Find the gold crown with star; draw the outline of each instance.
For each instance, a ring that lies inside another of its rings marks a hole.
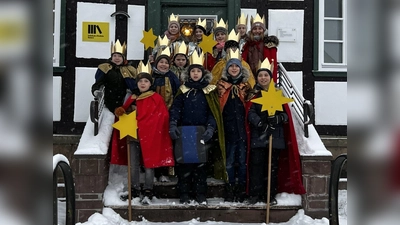
[[[118,38],[114,45],[112,41],[111,44],[111,55],[115,53],[119,53],[123,55],[125,58],[126,56],[126,51],[127,47],[125,41],[122,46],[120,42]]]
[[[202,18],[198,18],[197,22],[196,20],[196,25],[201,26],[205,29],[208,29],[206,27],[207,23],[206,19],[202,20],[200,19]]]
[[[262,63],[259,59],[258,67],[258,71],[260,69],[267,69],[271,71],[272,73],[273,69],[274,63],[273,65],[274,60],[272,58],[272,64],[270,63],[268,58],[265,58]]]
[[[219,28],[223,28],[227,30],[228,28],[228,22],[225,23],[223,19],[224,18],[220,18],[220,21],[217,23],[216,24],[214,27],[214,29]]]
[[[176,16],[172,13],[168,19],[168,24],[172,23],[170,22],[175,22],[179,23],[179,15],[176,15]]]
[[[202,51],[201,50],[199,55],[197,52],[198,51],[194,51],[189,57],[189,61],[191,65],[194,64],[203,65],[204,61],[204,55]]]
[[[166,47],[162,50],[160,49],[157,53],[156,59],[157,58],[162,55],[165,55],[171,58],[171,54],[170,49],[168,46]]]
[[[247,26],[248,18],[247,14],[246,16],[242,13],[240,17],[238,17],[237,25],[241,25],[242,24]]]
[[[239,42],[240,38],[240,33],[236,33],[235,29],[232,29],[228,36],[227,41],[234,41]]]
[[[227,52],[226,59],[228,62],[231,59],[235,58],[241,60],[240,51],[239,49],[235,49],[237,50],[235,51],[230,48]]]
[[[146,73],[151,74],[151,66],[148,65],[150,65],[149,61],[146,66],[142,61],[140,61],[137,68],[137,72],[138,74],[142,73]]]
[[[262,19],[258,13],[257,13],[254,19],[252,15],[251,18],[250,23],[252,27],[254,23],[261,23],[265,25],[265,18],[263,15]]]
[[[180,44],[177,42],[175,43],[174,48],[174,55],[178,54],[182,54],[186,55],[187,53],[188,48],[184,41],[183,40]]]

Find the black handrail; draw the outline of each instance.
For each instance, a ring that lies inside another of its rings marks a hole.
[[[94,124],[94,135],[95,137],[98,133],[99,125],[99,119],[101,115],[102,111],[104,107],[104,89],[105,89],[104,85],[102,85],[97,93],[94,97],[94,99],[90,104],[90,118],[91,120]]]
[[[341,174],[343,167],[347,162],[347,154],[344,154],[337,157],[332,164],[331,169],[330,183],[329,190],[329,217],[330,225],[339,225],[338,206],[338,194],[339,182]]]
[[[57,186],[57,168],[60,168],[63,174],[64,182],[65,182],[66,202],[66,225],[75,225],[75,193],[73,177],[71,168],[70,167],[66,162],[60,161],[55,168],[53,172],[53,225],[57,225],[58,223],[58,209]]]

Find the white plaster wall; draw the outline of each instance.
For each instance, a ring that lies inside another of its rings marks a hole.
[[[62,78],[60,77],[53,77],[53,121],[60,121],[61,119],[61,92]]]
[[[278,48],[278,53],[277,57],[279,62],[302,62],[303,58],[303,52],[304,14],[304,10],[269,10],[268,27],[268,35],[273,35],[277,36],[279,28],[296,28],[296,42],[288,42],[280,41]]]
[[[75,100],[74,107],[74,122],[87,122],[89,116],[90,110],[90,103],[93,99],[93,95],[91,93],[91,87],[95,81],[95,73],[98,68],[85,68],[81,67],[75,69],[75,93],[74,102]]]
[[[128,60],[143,60],[144,56],[144,44],[139,41],[143,38],[143,30],[145,30],[145,6],[129,5],[128,8],[128,14],[131,16],[128,20],[128,26],[127,33],[128,31],[127,40],[127,56]]]
[[[243,8],[241,10],[241,14],[243,13],[246,17],[246,15],[248,16],[247,27],[247,31],[249,31],[251,27],[250,24],[251,16],[255,17],[257,13],[257,9],[253,9]],[[237,23],[237,17],[235,21],[235,27]],[[260,15],[261,17],[263,16],[261,15]]]
[[[96,58],[109,59],[111,52],[111,41],[115,42],[115,17],[111,17],[110,15],[115,12],[115,5],[105,4],[89,3],[77,2],[77,21],[76,44],[76,57],[87,58]],[[109,22],[109,42],[92,42],[82,41],[82,22]]]
[[[347,125],[347,82],[316,82],[315,85],[315,125]]]
[[[302,96],[303,94],[303,73],[300,71],[290,71],[292,72],[287,72],[287,73],[289,77],[292,81],[296,88]]]

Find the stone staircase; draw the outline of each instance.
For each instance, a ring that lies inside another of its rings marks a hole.
[[[223,201],[224,188],[223,183],[212,179],[208,179],[207,205],[200,205],[195,202],[188,204],[180,204],[178,192],[176,188],[176,178],[172,177],[171,182],[161,183],[156,181],[154,189],[155,193],[161,193],[154,199],[150,205],[142,205],[134,200],[132,202],[132,221],[140,221],[144,218],[149,221],[156,222],[173,222],[188,221],[194,218],[203,221],[217,221],[255,223],[261,223],[266,221],[266,203],[258,203],[254,205],[250,205],[246,203],[228,203]],[[270,207],[270,222],[286,222],[297,213],[298,210],[302,208],[301,204],[297,205],[284,205],[280,203],[278,198],[278,205]],[[129,219],[128,205],[119,206],[103,206],[111,208],[125,219]]]

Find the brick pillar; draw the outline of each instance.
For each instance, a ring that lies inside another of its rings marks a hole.
[[[302,205],[305,211],[305,214],[310,216],[314,218],[320,218],[324,217],[329,218],[329,184],[330,180],[331,164],[332,156],[301,156],[302,166],[303,179],[303,183],[307,193],[302,197]]]
[[[109,169],[109,159],[107,155],[74,155],[72,163],[72,168],[74,172],[75,183],[76,205],[76,222],[86,222],[91,215],[96,212],[101,212],[103,207],[103,194],[106,187],[108,183]]]

